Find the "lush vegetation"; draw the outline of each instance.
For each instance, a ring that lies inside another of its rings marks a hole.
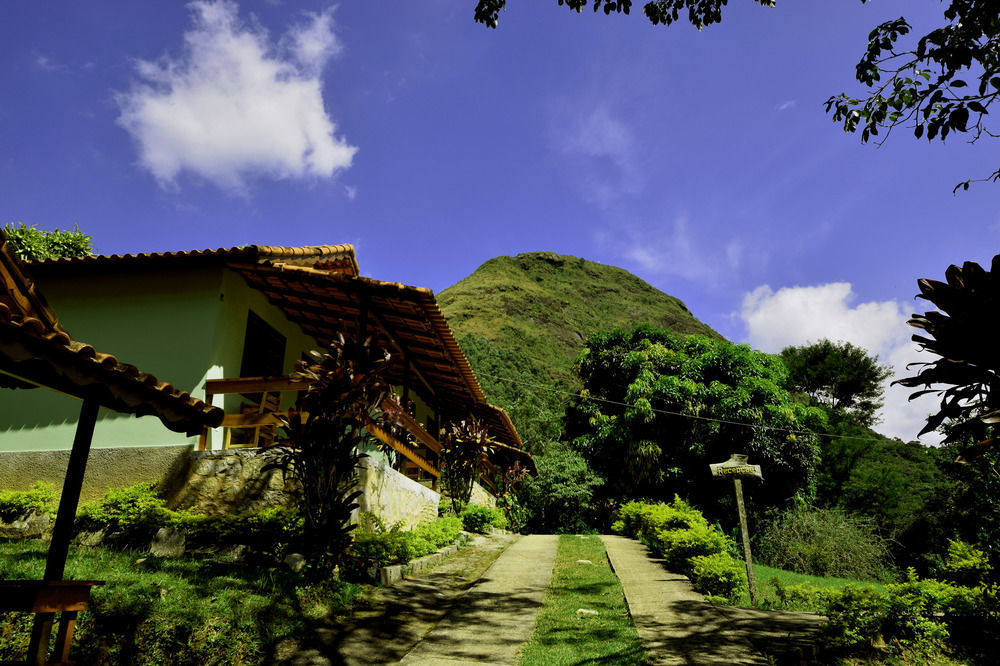
[[[92,240],[90,236],[85,234],[76,226],[70,231],[57,229],[52,231],[39,229],[34,225],[28,226],[20,222],[6,225],[3,229],[11,248],[18,257],[24,260],[39,260],[66,257],[79,257],[93,254]]]
[[[601,484],[601,480],[590,467],[582,455],[568,446],[552,446],[546,453],[535,457],[538,474],[525,480],[521,492],[524,498],[524,504],[529,513],[527,528],[532,531],[542,533],[578,533],[586,531],[594,524],[594,492]]]
[[[490,259],[469,276],[438,294],[440,306],[473,366],[489,400],[507,410],[531,452],[542,452],[546,443],[561,439],[563,414],[567,400],[581,387],[572,367],[590,334],[610,328],[646,323],[684,334],[697,333],[719,338],[717,333],[694,317],[680,300],[663,293],[623,269],[549,252],[534,252],[511,257],[503,256]]]
[[[104,580],[107,584],[93,588],[90,608],[80,614],[71,657],[79,662],[113,665],[163,665],[178,664],[219,665],[272,663],[290,655],[297,645],[308,639],[314,623],[330,615],[346,611],[362,588],[333,580],[311,583],[282,567],[277,569],[217,559],[161,559],[97,547],[72,549],[65,574],[70,578]],[[38,540],[0,541],[0,579],[39,579],[44,571],[47,543]],[[0,613],[0,660],[24,659],[32,620],[30,614]]]
[[[406,530],[400,523],[387,528],[376,516],[365,516],[362,521],[361,528],[354,532],[352,544],[347,554],[346,575],[352,579],[365,580],[372,578],[371,571],[376,568],[396,564],[405,564],[414,559],[428,555],[447,545],[454,543],[459,539],[463,526],[463,519],[453,516],[444,516],[431,523],[424,523],[411,530]]]
[[[767,522],[757,537],[756,556],[774,567],[819,577],[839,577],[860,580],[885,581],[895,579],[888,541],[880,535],[873,521],[841,510],[796,506]]]
[[[709,464],[725,461],[734,453],[744,453],[767,470],[766,483],[745,486],[754,510],[784,506],[797,497],[809,499],[814,495],[818,440],[809,432],[823,426],[824,412],[795,402],[786,387],[787,373],[780,359],[737,344],[701,336],[680,337],[668,331],[640,325],[631,331],[619,330],[592,335],[577,367],[585,387],[568,420],[578,435],[574,443],[605,482],[604,494],[618,500],[643,497],[666,498],[678,493],[706,511],[715,520],[732,520],[731,496],[711,480]]]
[[[597,536],[564,535],[560,537],[552,579],[537,620],[534,634],[522,653],[521,666],[532,666],[591,663],[647,664],[646,656],[628,612],[620,584],[609,564],[603,544]],[[598,614],[578,614],[579,609],[594,611]]]

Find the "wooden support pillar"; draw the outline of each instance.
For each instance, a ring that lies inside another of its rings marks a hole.
[[[88,458],[100,405],[95,397],[87,397],[83,401],[68,465],[47,558],[44,581],[62,581]],[[54,612],[36,614],[29,646],[29,663],[42,664],[46,663]]]

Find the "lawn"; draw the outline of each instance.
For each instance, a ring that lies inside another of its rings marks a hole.
[[[832,577],[819,577],[796,573],[754,563],[754,568],[760,602],[757,607],[814,612],[822,612],[822,608],[792,604],[787,605],[782,604],[777,594],[773,580],[777,579],[783,586],[787,586],[805,583],[819,587],[829,587],[840,589],[847,585],[858,585],[874,587],[880,589],[884,586],[879,583]],[[743,595],[735,605],[742,607],[751,607],[748,593],[744,590]]]
[[[562,535],[560,539],[552,580],[537,620],[533,636],[522,652],[521,666],[576,664],[605,664],[638,665],[648,663],[626,605],[621,587],[609,564],[603,543],[598,536]],[[594,611],[598,614],[578,613],[580,609]],[[578,563],[586,559],[593,564]]]
[[[83,663],[122,664],[256,664],[270,662],[308,636],[311,624],[327,615],[345,611],[361,591],[361,586],[333,581],[312,585],[285,569],[266,569],[222,560],[166,559],[96,547],[71,549],[65,578],[105,580],[106,585],[94,588],[90,610],[81,613],[71,657]],[[0,540],[0,579],[40,579],[44,570],[47,543],[31,540]],[[0,661],[25,658],[31,618],[29,614],[0,613]]]

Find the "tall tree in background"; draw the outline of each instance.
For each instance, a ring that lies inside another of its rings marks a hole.
[[[995,0],[949,0],[943,13],[945,23],[903,46],[900,38],[908,36],[913,26],[903,17],[883,22],[869,32],[867,49],[856,67],[855,79],[867,89],[864,95],[856,96],[845,93],[832,96],[826,102],[827,111],[848,133],[860,131],[862,143],[874,138],[881,141],[896,127],[911,128],[916,138],[945,140],[950,133],[967,133],[976,141],[984,135],[995,137],[985,123],[989,107],[1000,94],[1000,4]],[[653,24],[671,25],[685,15],[688,22],[699,29],[721,22],[723,8],[729,0],[656,0],[643,3],[643,14]],[[579,12],[590,5],[595,12],[630,14],[633,3],[629,0],[558,0],[558,4]],[[505,9],[506,0],[477,0],[474,19],[490,28],[497,28],[500,10]],[[991,175],[974,180],[1000,180],[1000,168]],[[774,7],[774,0],[755,0],[761,6]],[[958,184],[955,188],[968,188],[973,178]]]
[[[816,343],[797,347],[793,345],[782,350],[781,357],[788,370],[789,389],[809,395],[816,405],[827,408],[837,417],[849,420],[865,428],[870,427],[878,422],[876,412],[882,407],[884,391],[883,383],[893,373],[889,366],[879,364],[877,357],[870,356],[865,350],[847,342],[834,342],[824,339]]]
[[[580,431],[575,443],[597,473],[606,480],[605,493],[614,498],[670,497],[677,492],[716,517],[723,517],[719,497],[728,502],[728,493],[721,492],[711,479],[708,464],[725,460],[733,453],[747,453],[753,463],[762,465],[765,483],[750,489],[757,509],[786,504],[796,495],[812,497],[818,445],[814,434],[801,432],[821,427],[826,419],[821,410],[795,403],[785,385],[787,377],[783,363],[776,357],[725,341],[700,336],[680,337],[666,331],[640,326],[631,331],[618,330],[591,336],[577,367],[584,386],[568,422]]]
[[[40,260],[65,257],[69,258],[87,256],[93,253],[91,236],[85,234],[75,225],[72,231],[56,229],[52,231],[38,229],[35,225],[27,226],[22,222],[8,224],[2,229],[15,254],[22,260]]]

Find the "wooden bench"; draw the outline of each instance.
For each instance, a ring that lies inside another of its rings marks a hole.
[[[46,664],[70,664],[69,655],[78,612],[87,608],[92,586],[103,585],[103,581],[67,581],[11,580],[0,582],[0,611],[36,613],[36,618],[26,663],[32,666]],[[56,640],[54,661],[47,661],[51,630],[55,612],[60,613],[58,634]]]

